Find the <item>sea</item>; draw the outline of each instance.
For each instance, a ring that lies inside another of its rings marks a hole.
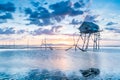
[[[71,50],[66,51],[63,49],[52,49],[54,50],[46,49],[33,48],[17,49],[0,49],[0,80],[120,80],[120,47],[101,47],[100,50],[93,51],[92,49],[88,49],[88,50],[89,51],[83,52],[79,50],[75,51],[74,49],[69,49]],[[94,77],[90,78],[84,78],[81,73],[80,70],[86,70],[90,68],[96,68],[100,70],[100,74]]]

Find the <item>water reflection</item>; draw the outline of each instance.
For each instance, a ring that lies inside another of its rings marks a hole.
[[[93,52],[95,53],[91,52],[87,52],[83,53],[84,52],[78,51],[77,52],[71,51],[67,52],[63,50],[50,51],[38,50],[28,50],[30,51],[24,50],[15,50],[11,51],[4,51],[0,52],[0,62],[1,60],[0,67],[3,68],[9,69],[14,68],[12,69],[16,68],[20,68],[20,67],[25,69],[26,68],[37,68],[44,69],[44,68],[49,70],[54,69],[67,70],[73,70],[86,69],[92,67],[96,67],[100,68],[102,64],[102,68],[103,66],[104,68],[107,63],[109,66],[110,62],[106,59],[109,59],[110,57],[110,55],[106,54],[99,53]],[[112,61],[115,62],[117,61]],[[114,57],[113,55],[112,57]]]
[[[77,51],[75,52],[72,50],[65,52],[67,51],[61,50],[56,50],[52,51],[48,50],[48,51],[36,49],[22,50],[17,49],[15,50],[4,50],[0,51],[0,72],[6,72],[11,74],[22,73],[29,72],[30,70],[37,69],[41,70],[46,69],[52,71],[59,70],[66,73],[72,72],[76,72],[80,74],[79,71],[81,69],[87,69],[92,67],[97,68],[101,70],[101,75],[104,75],[105,73],[109,74],[107,73],[115,74],[120,73],[120,63],[119,65],[120,57],[119,59],[120,54],[118,53],[115,53],[115,54],[109,51],[109,53],[108,54],[107,50],[98,52],[94,52],[90,51],[86,52]],[[118,48],[117,51],[118,52]],[[114,69],[113,67],[114,65]]]
[[[69,51],[67,55],[69,55],[69,59],[71,64],[70,65],[72,66],[68,67],[71,69],[69,70],[74,70],[78,71],[80,69],[87,69],[91,67],[101,68],[100,67],[100,60],[98,54],[91,52],[84,52],[84,53],[80,51],[75,52],[71,51],[70,52]],[[69,64],[68,63],[68,65],[69,65]]]

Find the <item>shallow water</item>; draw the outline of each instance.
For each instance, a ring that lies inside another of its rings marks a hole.
[[[74,73],[81,76],[79,70],[84,69],[82,70],[86,69],[91,68],[91,67],[100,69],[100,77],[105,78],[111,78],[110,80],[113,78],[114,78],[113,80],[118,80],[120,78],[119,73],[120,75],[120,48],[118,47],[111,47],[105,48],[101,48],[101,50],[97,51],[94,52],[90,50],[87,52],[83,52],[79,51],[79,50],[75,52],[74,50],[65,51],[63,50],[47,50],[31,49],[0,49],[0,74],[3,72],[7,74],[15,75],[16,74],[21,74],[23,75],[32,70],[38,69],[39,70],[43,70],[45,69],[49,71],[54,71],[58,70],[63,72],[68,75]],[[0,80],[3,76],[0,75]]]

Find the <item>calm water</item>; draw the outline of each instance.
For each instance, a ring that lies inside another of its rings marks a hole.
[[[68,75],[72,73],[76,73],[76,74],[80,75],[79,70],[83,69],[87,69],[92,67],[97,68],[99,68],[101,72],[100,75],[100,77],[105,78],[113,78],[113,80],[118,80],[120,77],[120,48],[118,47],[110,47],[108,48],[101,48],[101,50],[100,51],[92,52],[94,51],[83,52],[79,51],[79,50],[75,52],[74,50],[65,51],[63,50],[56,50],[50,51],[52,50],[47,50],[31,49],[0,49],[0,74],[4,73],[13,75],[17,74],[21,74],[24,75],[31,70],[37,69],[41,70],[45,69],[51,71],[59,70],[63,72]],[[0,79],[2,79],[3,75],[0,75]]]

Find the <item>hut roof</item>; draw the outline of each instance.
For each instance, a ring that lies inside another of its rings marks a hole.
[[[83,22],[81,26],[78,28],[81,34],[82,33],[92,33],[99,32],[99,26],[96,24],[92,22]]]

